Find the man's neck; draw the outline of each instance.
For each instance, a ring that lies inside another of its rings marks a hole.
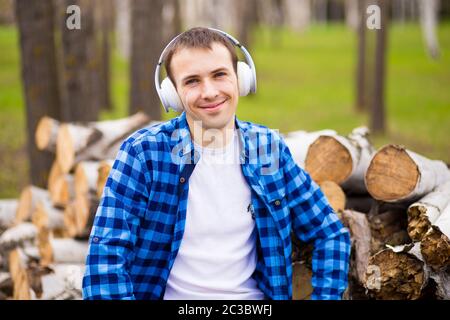
[[[189,126],[192,139],[197,144],[203,147],[210,148],[224,148],[230,142],[233,137],[235,128],[234,117],[233,120],[224,127],[222,128],[207,128],[203,127],[200,121],[188,121]]]

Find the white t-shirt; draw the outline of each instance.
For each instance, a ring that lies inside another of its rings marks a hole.
[[[185,228],[180,247],[169,276],[165,293],[163,299],[172,300],[202,299],[209,300],[230,299],[242,300],[249,299],[262,300],[264,296],[251,276],[255,270],[257,258],[256,247],[256,233],[255,222],[248,208],[251,201],[251,191],[242,173],[239,160],[239,148],[238,137],[235,132],[234,138],[224,149],[210,149],[195,145],[196,150],[200,151],[200,158],[189,180],[189,188]]]

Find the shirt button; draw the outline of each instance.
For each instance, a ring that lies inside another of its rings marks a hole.
[[[99,239],[98,237],[94,237],[92,240],[94,241],[92,242],[98,243]]]
[[[183,177],[181,177],[179,181],[181,182],[179,183],[184,183],[185,182],[185,178]]]
[[[279,206],[281,202],[278,200],[276,200],[275,203],[276,206]]]

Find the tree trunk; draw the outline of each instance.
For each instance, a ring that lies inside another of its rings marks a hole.
[[[45,115],[55,118],[60,120],[60,99],[58,89],[58,79],[56,65],[55,49],[53,27],[53,8],[51,0],[34,1],[22,0],[16,0],[16,15],[20,38],[23,88],[26,107],[28,153],[31,183],[37,186],[44,187],[47,181],[48,174],[53,159],[53,155],[38,150],[34,142],[34,136],[38,122]]]
[[[385,84],[386,54],[388,19],[388,7],[387,0],[378,0],[377,4],[379,5],[381,17],[381,28],[375,31],[376,33],[375,57],[373,89],[373,98],[371,101],[371,109],[370,124],[371,131],[375,134],[384,133],[386,128],[385,125]]]
[[[116,33],[116,42],[119,54],[127,60],[129,60],[131,47],[131,24],[130,20],[131,16],[131,0],[115,0],[116,10],[117,14],[115,27]]]
[[[344,192],[340,186],[334,182],[325,180],[325,181],[320,182],[319,185],[323,193],[326,197],[330,205],[337,214],[340,215],[341,211],[345,210],[346,197]]]
[[[66,15],[65,10],[71,5],[78,5],[81,10],[81,29],[70,30],[66,25],[66,19],[61,19],[62,24],[61,28],[62,32],[62,49],[64,73],[64,97],[63,101],[64,109],[64,121],[95,121],[98,117],[100,108],[98,87],[100,76],[101,64],[95,30],[94,29],[94,2],[89,0],[65,0],[64,5],[60,8],[65,11],[62,14]]]
[[[37,230],[36,226],[30,223],[24,222],[10,228],[3,233],[0,238],[0,252],[7,252],[14,249],[18,247],[23,247],[28,244],[32,244],[35,240],[37,236]]]
[[[427,51],[432,59],[438,59],[440,54],[439,43],[438,43],[436,27],[438,23],[439,15],[438,17],[439,7],[439,0],[419,0],[420,20],[422,28],[423,35],[426,45]]]
[[[114,160],[106,160],[102,161],[99,167],[97,185],[97,197],[101,199],[105,185],[111,169],[113,165]]]
[[[130,105],[129,114],[133,114],[137,112],[141,111],[149,115],[151,119],[157,120],[161,119],[161,108],[159,99],[154,84],[154,73],[158,59],[163,48],[162,19],[163,0],[155,0],[150,2],[146,0],[134,0],[132,3],[132,38],[131,43],[132,47],[131,54],[130,78],[131,83],[130,94]]]
[[[366,83],[367,63],[366,58],[367,53],[366,44],[366,9],[365,0],[360,0],[357,5],[358,7],[358,24],[357,28],[358,32],[357,34],[358,52],[356,74],[356,111],[360,112],[367,109],[367,96]]]
[[[430,160],[398,145],[387,145],[379,150],[373,157],[367,170],[365,177],[365,182],[369,193],[376,199],[389,202],[400,202],[411,203],[427,194],[439,185],[450,179],[450,172],[445,163],[437,160]]]

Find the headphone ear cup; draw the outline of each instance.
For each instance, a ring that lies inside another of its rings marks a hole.
[[[182,102],[177,92],[175,87],[172,82],[167,76],[162,82],[161,85],[161,97],[162,103],[167,112],[169,108],[171,108],[177,112],[182,112],[184,109]]]
[[[249,94],[251,87],[252,79],[253,77],[252,72],[250,68],[245,62],[239,61],[238,60],[237,69],[237,75],[238,79],[239,91],[240,96],[245,96]]]

